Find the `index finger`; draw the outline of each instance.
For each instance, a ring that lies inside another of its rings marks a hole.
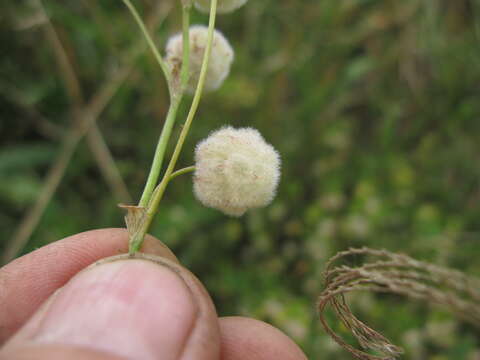
[[[85,267],[102,258],[128,252],[128,235],[126,229],[102,229],[81,233],[50,244],[15,260],[0,269],[0,345],[4,343],[10,336],[14,334],[48,297],[65,284],[68,280]],[[174,254],[164,245],[159,241],[148,235],[142,248],[142,252],[158,255],[169,259],[178,262]]]

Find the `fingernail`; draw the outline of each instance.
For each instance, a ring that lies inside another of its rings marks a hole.
[[[29,341],[39,344],[60,344],[81,346],[122,356],[131,359],[158,359],[167,360],[179,358],[196,322],[198,315],[199,307],[188,286],[177,273],[167,266],[163,266],[144,260],[122,260],[103,264],[89,269],[79,274],[57,293],[38,319],[33,318],[32,333]]]

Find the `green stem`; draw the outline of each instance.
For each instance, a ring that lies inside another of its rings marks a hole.
[[[162,131],[156,148],[154,157],[148,178],[139,203],[139,206],[146,207],[150,200],[153,192],[157,184],[163,161],[166,149],[176,117],[181,100],[181,96],[177,96],[172,99]]]
[[[194,117],[198,108],[204,86],[211,53],[216,16],[217,0],[211,0],[211,5],[208,29],[207,42],[197,86],[195,93],[187,118],[183,127],[166,171],[160,183],[153,192],[147,210],[145,217],[140,227],[133,237],[130,241],[129,253],[133,254],[139,250],[143,242],[144,237],[157,211],[160,201],[171,178],[175,166]]]
[[[182,21],[183,27],[182,31],[183,51],[182,67],[180,76],[181,82],[181,91],[183,92],[187,84],[189,79],[190,63],[190,38],[189,31],[190,25],[190,17],[191,3],[182,5]]]
[[[195,166],[191,166],[189,167],[183,168],[176,171],[171,174],[170,177],[169,181],[170,181],[177,177],[181,175],[195,171]]]
[[[175,87],[172,90],[171,102],[165,123],[158,141],[154,157],[149,175],[138,206],[147,207],[153,192],[158,182],[159,174],[160,174],[167,146],[169,141],[180,103],[182,99],[185,86],[188,81],[189,69],[189,52],[190,54],[189,37],[190,13],[191,5],[182,5],[183,31],[183,54],[181,76],[180,78],[181,84],[179,89]]]
[[[129,10],[136,21],[142,32],[148,44],[164,74],[167,81],[168,88],[171,94],[171,77],[169,69],[167,65],[161,56],[159,51],[151,37],[143,21],[139,15],[137,11],[133,5],[130,0],[122,0],[125,4]]]
[[[164,191],[168,183],[179,156],[197,110],[202,94],[211,53],[216,14],[217,0],[211,0],[211,6],[210,15],[206,47],[204,55],[198,83],[192,104],[176,145],[175,149],[164,176],[162,180],[152,197],[152,201],[147,210],[147,213],[155,213]]]

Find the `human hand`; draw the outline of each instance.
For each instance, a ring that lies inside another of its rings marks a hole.
[[[120,359],[243,360],[306,360],[305,355],[286,335],[266,323],[243,317],[218,318],[210,297],[201,283],[187,269],[183,268],[170,250],[153,237],[147,237],[141,252],[161,256],[163,266],[147,260],[123,260],[106,263],[80,271],[99,259],[127,252],[127,232],[121,229],[106,229],[86,232],[58,241],[17,259],[0,269],[0,359],[70,359],[109,360]]]

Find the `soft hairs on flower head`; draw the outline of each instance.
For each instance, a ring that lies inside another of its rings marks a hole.
[[[229,74],[231,65],[234,57],[234,52],[228,41],[219,31],[215,30],[214,33],[211,54],[206,76],[204,88],[207,91],[212,91],[218,89]],[[190,93],[194,93],[198,82],[204,54],[207,42],[208,32],[208,27],[201,25],[195,25],[190,27],[189,33],[190,47],[190,76],[186,91]],[[183,55],[183,42],[182,33],[175,35],[169,39],[166,48],[166,58],[172,71],[178,66],[176,73],[180,73],[179,68],[181,67]]]
[[[273,147],[267,143],[258,131],[252,128],[241,128],[225,127],[214,132],[207,138],[198,144],[195,151],[195,158],[194,191],[197,198],[206,206],[215,208],[231,216],[240,216],[247,210],[268,205],[274,197],[280,176],[280,157]]]
[[[218,0],[217,5],[217,13],[228,13],[233,11],[244,5],[248,0]],[[194,1],[196,8],[205,13],[210,13],[211,0],[196,0]]]

